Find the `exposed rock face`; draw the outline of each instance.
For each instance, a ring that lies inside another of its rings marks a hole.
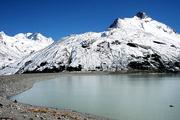
[[[119,19],[117,19],[119,18],[115,19],[113,23],[108,27],[110,28],[117,28],[118,27]]]
[[[33,54],[23,59],[0,71],[0,74],[30,73],[31,72],[50,72],[73,71],[125,71],[140,70],[151,71],[168,72],[166,71],[176,72],[180,71],[180,35],[174,32],[171,28],[164,24],[154,20],[145,14],[140,12],[135,16],[133,18],[117,19],[115,21],[108,30],[100,33],[90,32],[82,34],[77,35],[73,35],[65,37],[58,42],[49,46],[41,51]]]
[[[145,12],[139,12],[135,15],[139,18],[142,19],[144,19],[148,17]]]

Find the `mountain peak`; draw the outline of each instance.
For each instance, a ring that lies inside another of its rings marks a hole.
[[[0,31],[0,35],[4,35],[3,36],[7,34],[3,31]]]
[[[40,33],[36,32],[38,33],[33,33],[27,32],[29,33],[20,33],[14,36],[16,39],[21,39],[19,40],[23,39],[27,39],[36,41],[43,42],[52,43],[53,41],[53,39],[45,36]]]
[[[136,18],[137,17],[141,19],[143,19],[148,18],[147,14],[144,12],[139,12],[136,14]]]
[[[152,19],[144,12],[138,12],[134,17],[130,18],[127,19],[127,18],[122,19],[118,18],[115,19],[113,23],[108,27],[111,28],[117,28],[121,27],[124,22],[122,21],[132,21],[130,22],[137,20],[138,19],[139,20],[143,20],[147,18]]]
[[[6,36],[5,32],[1,31],[0,34],[0,39],[3,39],[4,36]]]
[[[52,43],[53,41],[53,39],[49,37],[47,37],[43,35],[40,33],[29,33],[27,36],[27,38],[33,40],[41,42],[45,42]]]
[[[38,33],[31,33],[27,35],[27,38],[30,39],[34,40],[38,40],[43,37],[44,37],[42,34]]]
[[[109,26],[110,30],[111,28],[114,29],[114,28],[117,29],[117,28],[119,29],[123,29],[128,30],[126,29],[142,30],[146,32],[151,33],[158,35],[162,35],[162,34],[166,36],[166,35],[175,34],[176,32],[168,26],[167,25],[157,21],[148,16],[145,12],[138,12],[134,17],[130,18],[126,18],[122,19],[118,18],[114,20],[114,22]]]

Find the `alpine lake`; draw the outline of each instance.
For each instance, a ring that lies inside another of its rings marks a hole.
[[[37,82],[34,84],[32,88],[24,92],[10,98],[12,100],[16,100],[20,102],[29,104],[33,105],[51,107],[63,109],[70,109],[85,113],[88,113],[109,118],[119,120],[180,120],[180,75],[176,74],[140,73],[124,74],[79,74],[57,74],[55,78]]]

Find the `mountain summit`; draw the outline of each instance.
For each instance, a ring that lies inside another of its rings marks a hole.
[[[20,33],[14,36],[14,37],[20,40],[25,39],[30,39],[31,40],[40,42],[44,44],[48,44],[53,42],[53,39],[49,37],[46,37],[40,33]]]
[[[138,12],[135,16],[131,18],[127,18],[123,19],[119,18],[115,19],[115,21],[110,25],[109,29],[115,29],[113,28],[120,29],[128,29],[141,30],[145,32],[160,36],[167,36],[169,34],[175,34],[175,31],[168,26],[155,20],[150,17],[147,16],[145,12]]]
[[[122,20],[124,19],[118,18],[116,19],[115,19],[113,23],[108,27],[111,28],[117,28],[121,27],[122,22],[121,24],[121,22],[125,20]],[[135,19],[139,18],[138,19],[142,20],[147,18],[151,19],[151,18],[147,16],[145,12],[138,12],[133,18]],[[125,19],[127,19],[126,17]],[[132,19],[132,18],[131,18],[131,19]]]
[[[135,15],[139,18],[142,19],[148,18],[148,17],[145,12],[139,12]]]
[[[138,70],[142,71],[163,72],[175,72],[180,71],[180,35],[176,33],[168,26],[149,17],[145,13],[141,12],[132,18],[116,19],[110,26],[108,30],[103,32],[95,33],[97,32],[88,32],[83,34],[75,35],[68,36],[63,38],[57,42],[49,46],[44,49],[18,61],[1,70],[0,74],[12,74],[27,73],[50,72],[73,71],[134,71]]]

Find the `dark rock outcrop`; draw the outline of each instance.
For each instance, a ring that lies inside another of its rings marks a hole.
[[[144,19],[148,17],[145,12],[139,12],[135,15],[139,18],[142,19]]]
[[[128,46],[133,47],[138,47],[138,45],[134,43],[127,43]]]
[[[115,19],[113,23],[108,27],[110,28],[117,28],[118,20],[120,19],[117,19],[119,18]]]

